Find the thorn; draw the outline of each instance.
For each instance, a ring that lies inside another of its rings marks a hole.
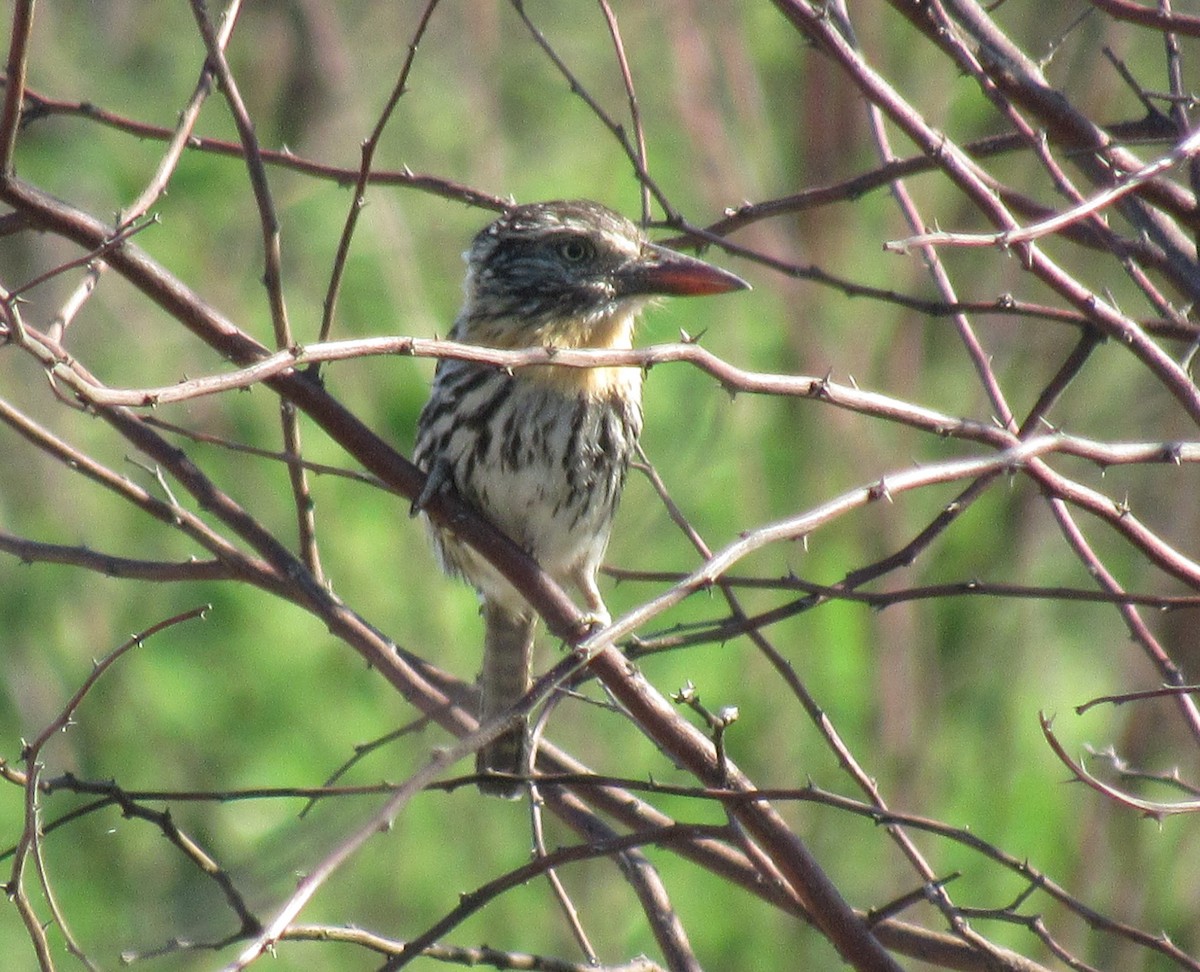
[[[678,704],[691,704],[697,699],[697,693],[694,683],[689,680],[676,692],[671,695],[671,699]]]

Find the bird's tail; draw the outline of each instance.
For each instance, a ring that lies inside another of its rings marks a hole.
[[[501,715],[527,692],[531,684],[531,666],[536,616],[532,613],[514,614],[485,599],[482,611],[485,625],[484,654],[480,685],[482,697],[480,713],[481,723]],[[526,771],[528,740],[527,720],[523,717],[478,751],[476,763],[477,771],[522,774]],[[523,790],[520,784],[505,780],[491,780],[478,783],[481,792],[510,799],[518,798]]]

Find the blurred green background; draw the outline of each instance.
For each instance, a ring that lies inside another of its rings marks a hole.
[[[1051,876],[1098,909],[1197,950],[1196,824],[1184,817],[1153,826],[1073,785],[1042,741],[1036,713],[1050,711],[1068,748],[1113,743],[1140,766],[1195,774],[1196,761],[1168,705],[1070,712],[1091,697],[1158,683],[1111,606],[966,597],[891,607],[830,604],[768,630],[893,808],[963,826]],[[160,618],[211,601],[208,619],[166,631],[123,659],[85,700],[73,727],[46,750],[47,773],[117,780],[124,787],[193,790],[318,785],[360,745],[414,718],[412,710],[354,654],[296,608],[231,584],[139,584],[0,556],[0,753],[10,760],[53,717],[102,654]],[[680,211],[702,225],[735,206],[838,181],[876,166],[863,110],[848,82],[767,4],[660,3],[615,5],[647,132],[650,172]],[[535,44],[510,5],[485,1],[440,6],[421,44],[411,81],[381,144],[375,168],[429,173],[519,201],[584,195],[637,216],[640,196],[629,159]],[[679,505],[711,546],[916,463],[972,453],[971,448],[813,402],[729,394],[696,369],[657,366],[647,381],[645,447]],[[987,422],[990,410],[950,323],[838,293],[711,250],[708,256],[752,281],[754,292],[715,300],[668,302],[645,316],[643,343],[673,341],[683,328],[719,356],[748,369],[821,375]],[[264,145],[352,171],[406,53],[421,4],[278,0],[247,4],[228,54]],[[423,795],[320,893],[303,920],[357,925],[402,939],[418,933],[476,886],[529,858],[527,810],[465,791]],[[178,938],[217,941],[237,928],[219,896],[151,827],[106,809],[50,834],[46,866],[77,938],[104,968]],[[404,500],[334,475],[313,478],[322,557],[336,593],[398,642],[469,681],[478,666],[480,630],[472,592],[440,576]],[[28,82],[34,91],[169,128],[192,90],[205,54],[186,4],[67,0],[38,7]],[[333,337],[445,334],[458,307],[464,248],[490,213],[410,189],[374,187],[355,238]],[[259,226],[242,162],[191,151],[136,242],[245,330],[270,343]],[[729,751],[760,784],[855,790],[769,665],[745,639],[646,658],[642,669],[666,693],[691,680],[709,706],[738,705]],[[0,528],[30,538],[140,557],[184,559],[198,549],[0,430]],[[264,915],[378,800],[326,803],[298,822],[299,801],[171,803],[173,817],[235,875]],[[1091,587],[1033,487],[1017,477],[998,486],[890,587],[967,580]],[[836,967],[834,951],[814,932],[668,853],[650,850],[706,968],[775,970]],[[887,192],[757,224],[735,235],[737,243],[871,285],[932,297],[920,260],[882,253],[882,242],[908,234]],[[106,383],[134,388],[222,370],[223,362],[111,273],[68,333],[68,348]],[[152,176],[163,146],[68,115],[28,124],[16,152],[18,174],[102,218],[128,205]],[[285,292],[297,341],[313,341],[351,192],[339,181],[272,168],[271,185],[282,222]],[[863,3],[854,22],[872,63],[959,144],[1004,128],[979,93],[881,3]],[[905,544],[958,490],[908,495],[838,520],[807,542],[764,551],[736,572],[831,582]],[[1169,400],[1120,348],[1103,347],[1052,418],[1069,432],[1113,439],[1196,437]],[[1108,43],[1150,89],[1166,87],[1155,38],[1091,17],[1068,33],[1046,72],[1080,107],[1102,121],[1138,119],[1143,109],[1099,52]],[[877,907],[918,882],[879,828],[832,811],[801,804],[784,810],[853,904]],[[407,453],[433,363],[376,357],[328,367],[329,390]],[[1120,499],[1187,552],[1196,553],[1195,468],[1094,469],[1063,460],[1060,468]],[[591,94],[627,126],[627,104],[602,14],[594,4],[534,1],[525,7]],[[1048,321],[982,316],[974,323],[1016,409],[1028,408],[1078,336]],[[563,875],[603,959],[615,964],[656,948],[618,871],[604,860],[570,868]],[[0,354],[1,393],[78,446],[142,484],[155,485],[106,426],[57,404],[40,370],[12,349]],[[449,936],[453,943],[575,955],[545,884],[533,883],[495,901]],[[632,475],[608,560],[619,568],[689,571],[698,558],[641,475]],[[567,704],[551,735],[602,771],[684,781],[626,722]],[[208,474],[284,538],[295,534],[281,465],[197,443],[187,448]],[[266,449],[280,448],[276,400],[261,389],[159,409],[160,418]],[[917,838],[961,905],[999,909],[1024,889],[1022,880],[951,842]],[[947,251],[946,264],[964,299],[1050,298],[1003,254]],[[997,15],[1032,55],[1045,54],[1083,7],[1013,0]],[[1042,896],[1033,898],[1064,946],[1108,968],[1166,968],[1090,933]],[[0,271],[9,289],[78,253],[56,238],[27,233],[0,239]],[[446,738],[431,728],[369,756],[347,781],[400,780]],[[380,962],[350,946],[284,943],[272,969],[371,969]],[[1046,246],[1091,286],[1144,313],[1120,268],[1051,240]],[[1133,590],[1175,590],[1106,529],[1085,523],[1107,565]],[[926,220],[980,230],[978,216],[935,175],[911,180]],[[23,313],[37,327],[50,320],[80,279],[73,271],[31,291]],[[27,937],[12,907],[0,911],[0,950],[7,968],[35,967]],[[1151,619],[1186,671],[1197,647],[1193,613]],[[1002,178],[1053,205],[1056,199],[1025,154],[988,163]],[[151,970],[215,969],[236,952],[174,952],[136,965]],[[694,596],[656,628],[722,616],[720,597]],[[655,594],[661,584],[603,584],[614,616]],[[22,793],[0,789],[0,830],[7,845],[20,835]],[[196,134],[236,138],[222,97],[207,103]],[[979,920],[992,940],[1044,958],[1026,930]],[[338,465],[345,457],[306,425],[306,457]],[[682,818],[721,822],[717,810],[682,801],[664,805]],[[42,802],[49,823],[82,801],[58,795]],[[780,604],[784,595],[748,591],[749,612]],[[559,656],[544,637],[540,665]],[[551,845],[575,839],[553,825]]]

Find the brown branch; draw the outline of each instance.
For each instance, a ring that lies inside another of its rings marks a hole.
[[[923,428],[941,435],[955,434],[1001,448],[1012,448],[1013,436],[993,426],[955,419],[853,388],[837,389],[829,381],[789,376],[758,377],[727,365],[693,345],[679,345],[672,354],[701,360],[711,372],[747,391],[782,390],[869,410],[871,414]],[[1157,537],[1120,505],[1089,488],[1068,479],[1035,461],[1029,468],[1049,492],[1102,518],[1140,548],[1161,568],[1192,584],[1200,584],[1200,567]],[[548,351],[537,349],[525,352],[498,352],[464,345],[454,351],[469,360],[489,360],[515,367],[519,362],[587,366],[602,360],[618,363],[650,362],[645,351],[605,352],[605,357],[588,352]],[[1061,437],[1039,438],[1035,452],[1040,455],[1050,451],[1074,451],[1110,465],[1119,455],[1140,454],[1145,460],[1178,462],[1195,454],[1195,448],[1180,444],[1159,444],[1112,447],[1070,441]],[[288,351],[254,367],[265,369],[268,385],[289,380],[289,363],[298,360],[296,351]],[[87,385],[75,385],[84,396],[96,395],[94,381],[89,380]],[[379,347],[378,339],[366,339],[368,345],[358,344],[356,351],[366,346]],[[419,347],[415,339],[401,339],[411,349]],[[456,531],[465,529],[463,522],[456,519]],[[347,353],[344,341],[336,353]],[[560,591],[552,597],[561,604]],[[428,343],[426,353],[434,353]],[[301,388],[312,388],[302,381]],[[396,482],[398,490],[407,488]],[[255,378],[262,377],[250,369]]]
[[[1070,770],[1077,780],[1119,804],[1138,811],[1147,817],[1158,821],[1175,814],[1191,814],[1200,812],[1200,800],[1192,800],[1169,803],[1143,800],[1107,784],[1090,774],[1083,765],[1069,755],[1053,731],[1051,718],[1042,713],[1039,717],[1043,735],[1059,760]]]
[[[928,125],[918,112],[865,63],[819,8],[799,0],[775,0],[775,4],[799,30],[812,38],[842,65],[848,76],[871,102],[880,106],[911,140],[939,159],[944,173],[967,195],[985,217],[1001,230],[1016,229],[1017,223],[977,171],[975,164],[948,138]],[[1016,247],[1026,268],[1092,321],[1106,335],[1114,338],[1134,354],[1174,397],[1193,422],[1200,423],[1200,392],[1183,369],[1132,321],[1086,287],[1039,250],[1025,243]],[[928,29],[925,6],[901,0],[891,1]],[[1090,127],[1087,131],[1097,138],[1106,136]]]
[[[106,253],[122,245],[134,236],[149,227],[157,224],[156,218],[136,223],[126,222],[99,246],[76,258],[57,265],[51,269],[32,278],[14,288],[5,298],[9,302],[23,297],[30,291],[74,268],[88,266],[97,261],[101,261]]]
[[[1051,510],[1072,548],[1088,570],[1103,589],[1118,595],[1124,594],[1122,585],[1100,560],[1078,526],[1066,511],[1064,499],[1056,496],[1051,502]],[[1158,670],[1162,679],[1168,684],[1184,684],[1187,679],[1151,631],[1139,612],[1131,604],[1121,604],[1118,610],[1135,641]],[[1189,695],[1176,696],[1177,707],[1191,736],[1200,742],[1200,709]],[[1153,559],[1154,553],[1151,549],[1148,553]]]
[[[267,292],[276,346],[282,348],[292,346],[293,342],[282,286],[280,226],[255,129],[228,62],[220,39],[209,17],[205,0],[191,0],[192,11],[208,54],[208,66],[213,70],[220,89],[224,94],[244,149],[244,159],[258,214],[263,241],[264,263],[263,282]],[[234,20],[240,4],[238,0],[227,13],[227,26]]]
[[[46,543],[18,537],[5,531],[0,531],[0,549],[17,557],[24,563],[50,563],[71,565],[116,578],[156,582],[232,580],[240,576],[221,560],[171,562],[142,560],[97,552],[84,547]]]
[[[1008,853],[967,827],[958,827],[920,815],[884,809],[812,784],[798,788],[768,788],[753,793],[717,786],[700,788],[615,778],[597,781],[605,785],[617,784],[631,791],[669,794],[675,797],[706,801],[715,800],[726,806],[759,799],[782,803],[800,800],[851,813],[878,824],[892,824],[928,833],[954,842],[996,863],[1028,883],[1032,889],[1043,892],[1094,929],[1123,938],[1169,958],[1181,966],[1200,971],[1200,963],[1163,936],[1148,933],[1102,914],[1068,891],[1047,874],[1032,866],[1028,860]],[[914,956],[942,963],[948,968],[995,969],[997,956],[981,956],[972,949],[968,954],[962,942],[956,942],[960,949],[952,959],[949,952],[935,960],[930,953],[911,952]],[[1039,970],[1043,967],[1012,953],[1004,953],[1001,968],[1017,970]],[[881,933],[891,922],[880,922]]]
[[[177,130],[150,124],[114,113],[89,102],[79,102],[54,98],[41,92],[27,91],[24,123],[29,124],[46,117],[61,116],[83,118],[141,139],[170,142]],[[371,185],[403,186],[491,211],[501,211],[507,204],[505,199],[453,180],[403,169],[398,171],[375,171],[370,174]],[[361,167],[338,166],[299,156],[288,150],[260,149],[260,156],[265,164],[343,185],[354,185]],[[183,145],[187,150],[244,160],[245,148],[241,143],[213,137],[188,135]]]
[[[6,424],[32,445],[76,472],[97,483],[156,519],[181,531],[213,554],[232,575],[278,594],[284,590],[277,577],[265,562],[247,557],[225,538],[216,533],[200,518],[178,506],[160,499],[99,463],[36,423],[5,401],[0,400],[0,423]]]
[[[448,358],[477,362],[508,369],[553,366],[568,368],[635,367],[647,370],[659,364],[685,362],[716,378],[727,392],[809,398],[861,414],[892,421],[945,438],[957,438],[1001,448],[1012,446],[1016,437],[990,424],[959,418],[903,400],[832,381],[829,377],[753,372],[726,361],[694,343],[663,344],[625,350],[495,349],[440,340],[405,337],[357,338],[284,350],[231,373],[185,380],[174,385],[140,389],[110,389],[82,376],[72,386],[82,399],[94,405],[149,408],[243,388],[292,376],[305,365],[377,355],[396,355],[435,359]],[[1056,442],[1050,451],[1077,456],[1103,467],[1140,463],[1181,465],[1200,461],[1200,441],[1106,442],[1058,433],[1048,433]],[[1046,392],[1035,417],[1063,390],[1080,362],[1074,353]],[[69,377],[62,367],[75,368],[75,363],[56,359],[53,347],[43,359],[63,380]]]
[[[633,144],[623,126],[615,121],[581,82],[525,10],[524,0],[511,0],[513,6],[535,41],[570,85],[571,92],[579,97],[600,122],[606,127],[616,140],[633,166],[637,177],[644,190],[652,194],[666,215],[668,221],[678,220],[679,215],[666,195],[651,176],[646,167],[642,144]],[[613,25],[615,20],[610,22],[610,36],[614,36],[619,64],[623,59],[622,50]]]
[[[1142,783],[1150,783],[1184,793],[1196,798],[1200,798],[1200,785],[1188,782],[1184,780],[1178,767],[1174,767],[1168,772],[1156,772],[1137,768],[1120,756],[1112,745],[1100,751],[1091,746],[1085,746],[1084,751],[1090,757],[1102,760],[1106,763],[1110,771],[1121,778]],[[1197,686],[1183,686],[1182,689],[1194,693],[1200,691]],[[1151,697],[1150,693],[1129,693],[1129,696]],[[1127,700],[1114,697],[1113,704],[1118,705]],[[1075,710],[1077,714],[1087,706],[1076,706]]]
[[[297,460],[280,451],[262,448],[186,427],[165,420],[151,414],[142,415],[142,420],[148,425],[198,443],[213,445],[232,452],[253,456],[275,462],[284,463]],[[382,490],[389,490],[388,485],[364,472],[309,460],[300,460],[306,470],[324,476],[331,476],[350,480]]]
[[[405,944],[402,950],[383,965],[381,971],[393,972],[406,966],[429,946],[497,896],[532,879],[550,868],[560,867],[565,864],[610,855],[647,845],[671,846],[678,840],[690,840],[697,836],[722,837],[727,828],[688,824],[672,826],[657,832],[615,836],[608,840],[602,840],[558,849],[490,881],[473,891],[459,895],[460,903],[423,933]]]
[[[281,231],[270,185],[254,126],[226,58],[222,41],[208,15],[205,0],[192,0],[192,10],[208,53],[208,66],[212,69],[228,104],[245,151],[244,158],[259,217],[264,256],[263,282],[267,293],[276,347],[290,347],[294,344],[283,288]],[[302,461],[301,435],[296,409],[292,403],[281,400],[279,414],[285,450],[289,458],[287,470],[293,498],[301,556],[317,583],[324,583],[316,534],[315,507]],[[226,12],[225,28],[230,32],[241,0]]]
[[[404,685],[419,699],[418,706],[458,734],[472,732],[474,724],[462,702],[470,696],[465,687],[396,650],[380,634],[334,599],[309,589],[313,572],[300,569],[294,577],[283,572],[296,569],[299,562],[282,551],[257,545],[263,538],[251,539],[254,525],[239,522],[234,508],[218,502],[216,527],[245,542],[253,553],[246,555],[286,586],[283,595],[297,600],[319,617],[338,619],[329,627],[349,641],[369,659],[379,662],[393,684]],[[1012,467],[1033,480],[1057,509],[1069,501],[1102,517],[1105,523],[1138,547],[1135,551],[1194,584],[1196,580],[1195,565],[1136,520],[1123,504],[1062,476],[1041,461],[1054,453],[1079,455],[1102,465],[1116,462],[1192,462],[1200,453],[1192,441],[1178,444],[1168,441],[1132,444],[1102,443],[1062,436],[1044,453],[1031,454]],[[739,836],[737,846],[718,846],[716,841],[701,837],[680,843],[676,849],[679,854],[701,860],[731,881],[735,881],[791,914],[797,914],[800,900],[810,901],[809,883],[819,881],[802,852],[793,847],[794,838],[785,823],[769,817],[769,807],[758,807],[760,796],[752,795],[738,813]],[[980,443],[988,450],[1003,452],[1014,448],[1013,433],[988,426],[987,422],[969,423],[948,414],[879,396],[873,396],[821,379],[805,379],[800,376],[757,376],[747,372],[739,373],[724,362],[710,362],[719,381],[724,381],[721,375],[750,382],[745,389],[757,393],[804,395],[875,418],[901,422],[926,432],[949,435]],[[402,494],[420,483],[420,477],[378,439],[358,428],[354,418],[297,370],[300,359],[272,361],[273,370],[253,380],[266,380],[271,391],[297,403],[339,442],[348,443],[348,452],[363,461],[372,474],[388,481]],[[264,358],[268,352],[210,310],[196,295],[186,292],[176,281],[144,259],[132,245],[107,249],[120,273],[173,314],[177,314],[198,334],[240,366]],[[555,630],[566,630],[576,641],[582,632],[577,616],[558,590],[512,547],[450,498],[435,515],[460,517],[465,531],[494,556],[525,590],[527,585]],[[658,700],[650,688],[643,690],[615,658],[605,661],[611,651],[607,647],[593,665],[600,670],[612,662],[604,677],[641,704],[638,710],[647,720],[647,734],[657,739],[663,732],[680,734],[678,739],[668,735],[670,752],[682,751],[685,765],[700,767],[699,772],[722,775],[730,768],[711,756],[707,740],[688,737],[679,727],[677,717],[655,710]],[[17,179],[7,179],[0,186],[0,195],[22,208],[15,214],[23,220],[34,213],[37,228],[61,233],[83,246],[92,233],[85,216],[70,211],[69,205],[56,209],[52,203],[30,197]],[[1190,340],[1195,337],[1194,327],[1175,312],[1150,281],[1147,274],[1160,272],[1167,259],[1164,255],[1156,264],[1149,254],[1158,246],[1148,241],[1137,240],[1145,248],[1128,257],[1128,271],[1164,322],[1161,332]],[[547,795],[547,801],[560,813],[568,801],[584,793],[590,807],[601,808],[631,826],[648,826],[656,811],[637,803],[619,789],[619,781],[609,788],[580,783],[575,791]],[[1094,294],[1081,284],[1073,288],[1067,281],[1067,295],[1059,290],[1063,305],[1044,316],[1076,326],[1093,322],[1097,314],[1113,316],[1117,312],[1109,299],[1094,307],[1084,305]],[[1087,351],[1077,351],[1042,390],[1020,432],[1032,436],[1033,425],[1064,395],[1069,379],[1083,366]],[[105,394],[82,367],[55,354],[52,377],[57,391],[75,392],[86,402],[91,393]],[[217,485],[194,476],[180,457],[172,457],[165,441],[151,442],[152,452],[164,475],[180,474],[194,497],[209,496]],[[1080,243],[1086,234],[1089,245],[1120,255],[1133,253],[1117,235],[1082,228],[1066,239]],[[1174,193],[1161,179],[1132,193],[1142,203],[1150,204],[1154,193],[1177,200],[1182,208],[1186,203],[1187,192]],[[957,314],[974,309],[987,309],[985,304],[949,299],[924,302],[934,313]],[[662,360],[701,360],[698,352],[689,351],[676,358],[658,358],[658,350],[640,359],[621,362],[630,365],[649,365]],[[898,493],[890,476],[875,484],[869,503]],[[546,743],[538,760],[539,771],[566,759]],[[998,313],[1026,313],[1031,305],[1000,299],[992,307]],[[1133,599],[1106,585],[1097,595],[1097,599],[1123,603]],[[871,931],[875,938],[890,946],[894,925],[885,921]],[[816,919],[827,924],[846,914],[835,901],[832,911],[817,910]],[[112,421],[111,416],[122,414],[116,403],[105,404],[92,398],[95,409]],[[139,441],[136,425],[114,424],[122,436]],[[972,912],[999,920],[1009,920],[1016,908],[996,909],[994,915]],[[432,358],[457,353],[431,344],[425,349]],[[433,709],[429,692],[440,692],[447,701],[444,708]],[[942,165],[942,158],[922,142],[919,150],[929,153],[930,164]],[[1160,383],[1178,381],[1178,374],[1168,370],[1157,372]],[[1016,217],[1025,218],[1009,195],[1000,197]],[[711,573],[714,584],[731,579],[723,567]],[[66,556],[86,561],[85,551],[62,548]],[[860,944],[857,927],[849,927],[849,948]],[[780,262],[779,271],[799,276],[802,269]],[[1100,563],[1083,550],[1078,554],[1089,567]],[[980,185],[995,190],[995,182],[980,172]],[[1183,208],[1173,211],[1162,206],[1162,212],[1182,221]],[[1053,287],[1060,283],[1051,269],[1042,268]],[[597,360],[571,362],[571,367],[594,367]],[[1055,164],[1048,151],[1039,156],[1045,166]],[[6,335],[11,336],[19,331],[16,325],[6,321]],[[144,429],[149,423],[129,413],[121,419],[137,420]],[[586,652],[571,661],[576,667],[588,658]],[[232,153],[245,158],[246,148],[237,145]],[[1127,336],[1114,325],[1104,333]],[[371,172],[365,184],[377,184],[376,174]],[[891,299],[882,289],[872,297]],[[349,170],[348,182],[363,170]],[[1037,926],[1029,925],[1031,933],[1042,936]],[[992,365],[976,355],[989,372]],[[993,467],[998,477],[1003,474],[1001,465]],[[1079,347],[1090,341],[1090,335],[1084,335]],[[750,886],[765,875],[758,889]],[[1054,947],[1048,931],[1043,939]],[[737,607],[730,607],[731,616],[739,614]],[[904,295],[896,295],[896,303],[901,305]],[[540,363],[555,363],[544,355]],[[261,158],[266,164],[269,155],[262,151]],[[746,790],[751,794],[762,794],[767,791]],[[922,941],[919,931],[911,941]],[[411,671],[401,670],[401,665],[410,665]],[[809,279],[820,279],[820,270]],[[947,412],[953,412],[954,405],[946,405]],[[151,397],[155,389],[143,389]],[[204,387],[215,391],[216,383]],[[539,363],[533,356],[526,363]],[[1070,299],[1073,309],[1064,309]],[[12,321],[19,320],[13,308]],[[17,344],[25,344],[18,333]],[[927,6],[941,9],[937,2]],[[1182,268],[1178,276],[1187,279]],[[1113,169],[1119,178],[1121,169]],[[1034,442],[1040,448],[1043,440]],[[397,657],[389,661],[389,653]]]
[[[123,210],[118,219],[118,225],[123,226],[143,216],[163,195],[186,147],[192,142],[194,129],[199,117],[200,110],[211,92],[214,71],[211,63],[206,61],[201,70],[192,94],[182,110],[174,130],[167,136],[168,146],[152,178],[135,201]],[[224,15],[220,29],[215,39],[217,48],[223,51],[227,45],[237,20],[242,0],[232,0]],[[31,97],[29,102],[40,110],[44,103],[39,97]],[[26,111],[25,120],[30,120],[35,113],[32,109]]]
[[[1200,37],[1200,16],[1165,11],[1160,7],[1156,8],[1131,0],[1088,0],[1092,5],[1117,19],[1156,29],[1162,31],[1194,37]]]
[[[645,133],[635,87],[616,16],[607,0],[599,0],[613,46],[615,56],[628,101],[631,122],[634,134],[635,164],[639,172],[648,171],[648,159]],[[640,179],[642,218],[644,223],[648,223],[651,218],[651,193],[649,183]]]
[[[57,903],[41,853],[42,829],[40,815],[41,775],[43,768],[40,756],[47,743],[71,725],[75,713],[95,684],[125,654],[163,630],[190,620],[204,617],[210,606],[204,605],[156,623],[120,645],[94,664],[90,673],[57,714],[23,749],[22,758],[27,767],[24,783],[24,825],[13,854],[13,863],[5,890],[15,902],[32,940],[41,966],[46,971],[54,968],[44,930],[28,897],[24,883],[25,869],[30,859],[34,860],[48,905],[71,951],[90,969],[96,968],[78,946]]]
[[[323,313],[318,340],[327,341],[333,327],[338,299],[353,236],[362,210],[366,202],[366,188],[371,183],[374,158],[385,129],[401,97],[405,93],[418,48],[439,0],[428,0],[420,15],[397,80],[371,133],[361,146],[361,158],[352,201],[339,239],[323,306]]]
[[[5,78],[5,94],[0,121],[0,172],[6,176],[13,170],[15,150],[25,93],[25,85],[28,62],[28,51],[33,25],[34,0],[19,0],[14,4],[11,37],[9,46]]]
[[[1100,129],[1057,97],[1051,98],[1039,70],[995,26],[974,0],[945,0],[957,21],[953,24],[939,20],[941,4],[934,10],[902,0],[891,1],[967,70],[972,70],[988,92],[1003,77],[1003,90],[1014,101],[1044,120],[1052,116],[1058,123],[1057,133],[1070,145],[1104,153],[1105,164],[1086,152],[1076,160],[1105,185],[1112,182],[1112,171],[1132,171],[1142,168],[1139,160],[1112,145]],[[944,172],[1002,232],[1017,227],[1013,217],[992,193],[974,165],[950,140],[927,125],[920,115],[863,62],[845,39],[811,4],[778,0],[776,4],[796,27],[810,36],[835,58],[872,103],[879,105],[907,135],[939,159]],[[1200,391],[1183,368],[1173,361],[1130,320],[1026,242],[1016,244],[1025,267],[1080,310],[1088,314],[1102,333],[1120,338],[1172,394],[1193,422],[1200,422]],[[1028,469],[1048,494],[1052,511],[1078,558],[1113,592],[1120,589],[1084,540],[1064,504],[1076,504],[1104,516],[1097,497],[1066,480],[1037,460]],[[1195,248],[1140,201],[1126,197],[1121,210],[1171,256],[1180,272],[1190,279],[1197,276]],[[1181,680],[1181,676],[1132,607],[1124,606],[1120,611],[1143,648],[1159,666],[1166,681]],[[1182,567],[1170,550],[1151,540],[1146,547],[1134,540],[1154,563],[1177,576],[1190,575],[1195,584],[1194,566]],[[986,73],[957,40],[959,26],[979,40],[983,58],[995,69]],[[1200,739],[1200,711],[1188,698],[1180,697],[1180,710],[1192,734]],[[1131,539],[1142,530],[1139,526],[1108,517],[1108,522]]]
[[[599,965],[598,955],[585,930],[578,909],[554,867],[548,867],[543,874],[571,934],[587,962],[593,965]],[[545,804],[535,782],[531,782],[529,790],[529,809],[533,847],[532,854],[535,858],[545,858],[548,853],[545,840],[543,808]],[[541,739],[535,729],[531,745],[536,746]],[[542,712],[547,712],[553,704],[552,698]],[[653,924],[653,916],[647,911],[647,916]]]
[[[862,604],[881,610],[904,602],[967,596],[1092,603],[1112,605],[1130,603],[1167,611],[1200,608],[1200,595],[1175,595],[1128,592],[1116,593],[1088,588],[1027,585],[971,580],[908,587],[885,591],[864,591],[857,585],[821,584],[793,575],[778,577],[757,577],[726,574],[720,579],[724,587],[780,591],[797,591],[830,599]],[[687,577],[685,572],[640,570],[606,566],[603,573],[621,582],[675,583]],[[1163,689],[1162,694],[1174,694],[1182,688]],[[711,640],[723,640],[719,634]],[[727,633],[730,629],[724,625],[722,630]]]
[[[239,928],[212,948],[221,948],[236,940],[256,934],[261,929],[261,924],[248,905],[244,896],[235,883],[231,874],[224,868],[194,839],[178,826],[169,810],[160,811],[144,806],[138,801],[129,798],[118,788],[114,788],[110,798],[126,818],[145,820],[157,828],[166,840],[179,850],[197,869],[215,884],[239,922]]]
[[[1129,174],[1116,183],[1065,210],[1023,227],[1015,227],[991,234],[976,234],[943,232],[919,233],[906,239],[885,243],[885,249],[897,252],[905,252],[911,248],[940,244],[963,246],[992,246],[1003,249],[1047,236],[1095,215],[1105,208],[1114,205],[1137,188],[1162,173],[1194,157],[1200,150],[1200,130],[1187,136],[1169,152]]]
[[[661,967],[643,956],[619,965],[573,962],[546,956],[500,950],[484,946],[473,948],[443,944],[430,944],[423,950],[422,956],[446,963],[467,967],[492,966],[498,969],[528,970],[528,972],[662,972]],[[399,955],[407,943],[375,934],[359,928],[321,925],[292,925],[281,938],[291,941],[334,942],[354,944],[386,956]]]
[[[1030,113],[1046,131],[1046,137],[1076,151],[1072,160],[1098,186],[1109,186],[1123,174],[1141,169],[1142,161],[1134,154],[1114,142],[1104,130],[1048,84],[1040,68],[1007,38],[975,0],[944,0],[953,22],[942,16],[934,23],[921,17],[911,0],[891,0],[902,12],[934,37],[937,43],[976,76],[986,92],[997,90]],[[1200,297],[1200,268],[1197,264],[1195,245],[1165,213],[1160,212],[1148,201],[1135,196],[1120,200],[1117,209],[1162,252],[1173,269],[1173,279],[1190,302]],[[978,70],[959,39],[964,32],[979,45]],[[1177,185],[1173,190],[1182,196],[1192,195]],[[1169,187],[1173,184],[1159,179],[1158,186]],[[1193,196],[1186,208],[1196,208]]]
[[[1194,685],[1171,685],[1149,690],[1130,692],[1096,697],[1075,707],[1076,714],[1081,715],[1094,706],[1104,704],[1121,705],[1128,702],[1154,698],[1171,697],[1181,694],[1195,694],[1200,693],[1200,686]]]

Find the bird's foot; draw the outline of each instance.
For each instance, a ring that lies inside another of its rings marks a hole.
[[[448,462],[440,458],[433,461],[426,475],[425,482],[421,491],[412,503],[409,512],[410,517],[414,517],[421,513],[430,500],[446,490],[450,482],[450,467]]]
[[[612,621],[611,616],[606,608],[601,607],[599,610],[592,609],[584,613],[582,619],[585,626],[592,630],[607,627]]]

